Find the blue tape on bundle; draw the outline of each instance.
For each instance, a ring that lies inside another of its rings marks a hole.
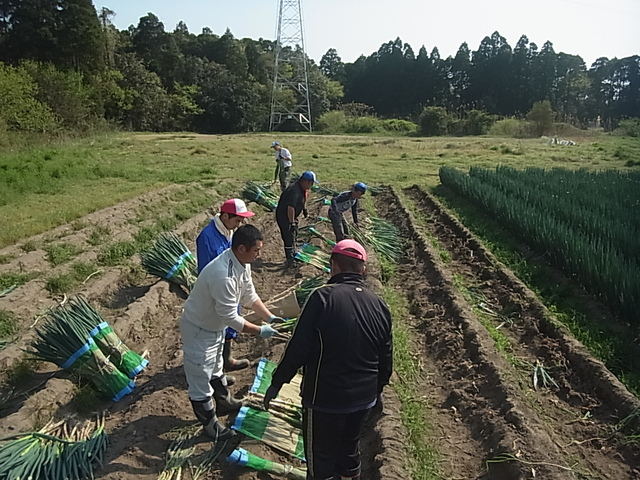
[[[148,359],[143,359],[141,363],[134,369],[128,374],[129,378],[133,378],[141,372],[149,363]]]
[[[244,420],[249,409],[250,408],[246,406],[242,406],[244,407],[241,407],[236,416],[234,423],[231,427],[232,429],[236,430],[240,429]]]
[[[237,448],[227,457],[226,461],[232,464],[236,464],[241,466],[245,466],[248,462],[248,453],[245,449],[241,448]]]
[[[100,330],[107,328],[109,326],[107,322],[105,321],[106,322],[102,322],[92,330],[91,329],[90,336],[90,337],[94,337],[98,334]]]
[[[254,201],[257,201],[262,195],[262,191],[260,190],[258,190],[258,193],[254,199]]]
[[[176,263],[172,268],[167,274],[165,278],[168,279],[172,278],[180,267],[186,258],[192,257],[192,253],[190,251],[186,251],[188,252],[183,253],[178,259]]]
[[[81,356],[88,351],[95,342],[91,338],[79,349],[61,366],[63,369],[67,369]]]
[[[251,389],[250,387],[250,392],[258,392],[258,389],[262,380],[265,364],[266,366],[267,359],[263,358],[262,358],[259,363],[257,369],[256,375],[254,379],[254,384],[253,382]]]
[[[135,383],[131,380],[123,389],[114,396],[112,400],[115,402],[117,402],[125,396],[132,392],[135,386]]]

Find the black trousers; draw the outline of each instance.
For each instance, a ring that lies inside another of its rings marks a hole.
[[[289,220],[283,220],[277,217],[277,223],[280,230],[281,236],[284,243],[284,247],[285,255],[286,259],[292,261],[295,257],[294,236],[290,230],[289,225]]]
[[[307,480],[332,480],[335,475],[350,478],[359,477],[361,468],[360,459],[360,447],[359,443],[362,426],[370,409],[362,410],[356,412],[341,414],[320,412],[312,409],[303,408],[303,430],[305,455],[307,463]]]
[[[334,213],[330,208],[329,211],[328,216],[332,223],[333,230],[336,238],[336,243],[348,237],[349,231],[348,226],[343,214],[338,213]]]

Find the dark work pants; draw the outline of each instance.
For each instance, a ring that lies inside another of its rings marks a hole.
[[[290,229],[288,220],[284,221],[277,219],[278,226],[280,230],[281,235],[284,245],[285,256],[288,261],[293,261],[295,254],[294,237]]]
[[[336,242],[338,242],[346,238],[347,238],[349,230],[345,219],[343,214],[338,213],[334,213],[332,209],[329,209],[328,216],[332,223],[333,230],[336,238]]]
[[[359,476],[361,467],[359,442],[362,425],[367,416],[369,409],[343,414],[321,412],[303,407],[303,430],[305,455],[307,463],[307,480],[331,480],[336,475],[351,478]]]

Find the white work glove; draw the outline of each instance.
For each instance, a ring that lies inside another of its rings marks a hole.
[[[275,315],[271,315],[269,318],[269,323],[272,324],[277,324],[285,322],[285,319],[281,317]]]
[[[278,333],[279,332],[269,325],[264,325],[260,326],[259,336],[262,338],[269,338]]]

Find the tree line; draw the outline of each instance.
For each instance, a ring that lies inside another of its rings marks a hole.
[[[170,32],[152,12],[124,31],[113,26],[114,12],[104,7],[97,13],[91,0],[0,0],[0,131],[53,132],[64,130],[82,131],[109,125],[136,131],[194,131],[206,133],[227,133],[261,131],[268,125],[275,44],[273,40],[236,39],[229,30],[219,36],[206,27],[199,34],[191,33],[182,21]],[[607,128],[614,128],[619,121],[640,113],[640,56],[598,60],[588,69],[579,56],[555,52],[549,41],[540,49],[524,35],[513,50],[498,32],[484,39],[475,52],[463,43],[454,57],[441,58],[436,47],[429,54],[423,46],[416,56],[410,45],[397,39],[381,46],[375,53],[344,64],[335,49],[329,49],[318,64],[309,58],[308,70],[312,117],[321,128],[323,116],[339,111],[347,116],[382,117],[392,129],[405,126],[401,121],[418,122],[427,109],[438,108],[461,120],[482,112],[499,117],[523,117],[537,102],[548,101],[561,120],[581,127],[600,121]],[[296,102],[289,92],[279,92],[281,103]]]

